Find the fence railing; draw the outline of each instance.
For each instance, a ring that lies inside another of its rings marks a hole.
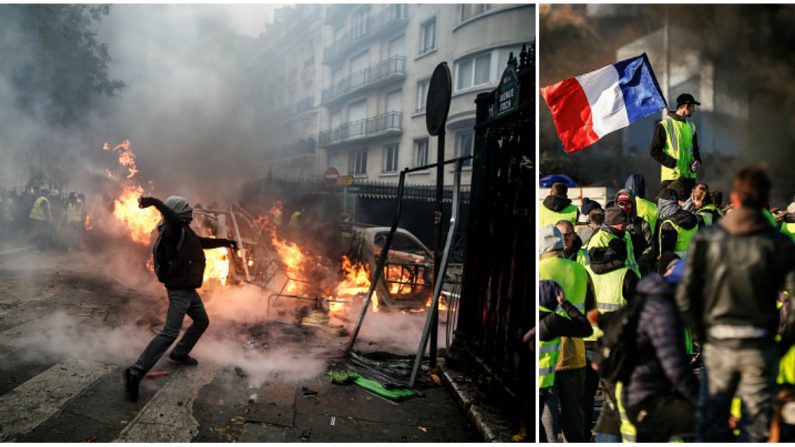
[[[346,55],[349,50],[356,46],[361,42],[383,31],[398,25],[404,25],[408,23],[408,18],[405,4],[394,4],[385,7],[380,11],[374,14],[368,14],[364,22],[355,27],[350,27],[340,38],[324,49],[324,57],[323,62],[329,64]]]
[[[329,88],[323,89],[321,98],[323,103],[329,103],[346,95],[364,88],[375,85],[387,79],[397,79],[405,76],[405,68],[406,56],[393,56],[381,62],[350,74],[337,82]]]
[[[388,112],[369,118],[349,122],[319,133],[319,145],[324,146],[338,143],[352,139],[369,137],[383,134],[390,131],[397,132],[402,132],[402,112]]]

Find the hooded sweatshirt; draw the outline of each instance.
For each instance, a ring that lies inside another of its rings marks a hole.
[[[689,230],[695,228],[698,224],[698,219],[696,214],[685,210],[680,206],[676,200],[668,200],[661,197],[658,200],[658,221],[660,224],[660,253],[667,251],[674,251],[678,234],[672,225],[665,221],[672,220],[676,225]]]

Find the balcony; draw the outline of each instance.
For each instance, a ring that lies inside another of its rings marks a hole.
[[[329,105],[349,95],[369,88],[378,86],[394,80],[400,80],[405,79],[405,66],[406,58],[403,56],[393,56],[379,63],[353,73],[340,80],[335,84],[329,88],[323,89],[321,98],[324,105]]]
[[[300,114],[309,111],[313,109],[314,101],[314,97],[308,96],[296,102],[294,106],[295,114]]]
[[[402,133],[402,112],[388,112],[370,118],[349,122],[335,127],[331,129],[320,132],[318,146],[322,147],[326,147],[354,140],[364,140],[381,136],[398,134]]]
[[[406,26],[408,22],[407,9],[405,4],[388,5],[375,14],[368,14],[364,23],[354,28],[350,26],[343,35],[336,41],[324,49],[324,54],[323,63],[327,65],[335,64],[339,62],[353,51],[359,48],[372,39],[392,31]]]

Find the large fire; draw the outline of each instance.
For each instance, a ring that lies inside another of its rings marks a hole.
[[[222,286],[226,286],[229,275],[230,262],[229,255],[230,250],[226,248],[216,248],[218,249],[205,250],[206,266],[204,272],[204,282],[213,279],[217,280]]]

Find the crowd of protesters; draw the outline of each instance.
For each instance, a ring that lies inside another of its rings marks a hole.
[[[81,248],[86,219],[84,194],[76,192],[62,193],[55,189],[33,186],[18,192],[16,187],[0,190],[0,243],[11,241],[25,241],[35,245],[37,250],[61,249],[72,251]]]
[[[632,174],[605,206],[585,198],[579,208],[569,199],[566,184],[555,183],[539,209],[540,322],[538,334],[541,442],[666,442],[678,440],[708,442],[753,441],[795,441],[795,347],[795,303],[790,299],[795,291],[795,197],[785,210],[769,209],[770,180],[764,169],[747,167],[736,174],[726,204],[722,194],[693,179],[665,180],[656,196],[647,198],[644,177]],[[622,380],[606,380],[599,363],[611,354],[605,347],[606,335],[617,324],[627,325],[623,332],[631,334],[628,372]],[[587,316],[590,328],[582,327]]]

